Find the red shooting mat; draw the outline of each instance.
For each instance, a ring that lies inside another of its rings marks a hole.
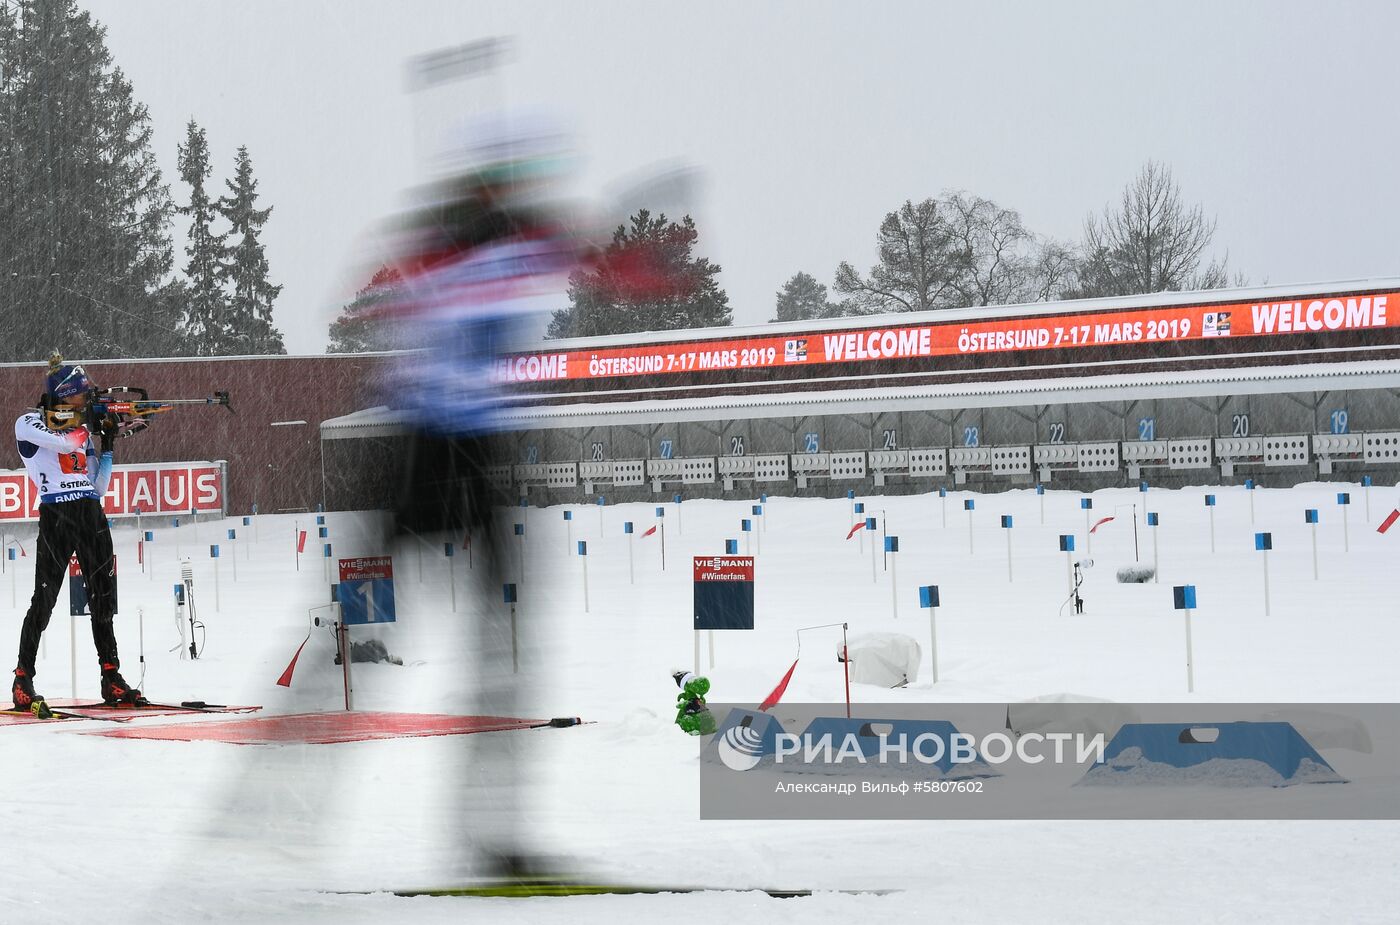
[[[110,737],[175,741],[213,741],[234,744],[329,744],[399,738],[453,735],[526,729],[549,723],[545,720],[505,717],[369,712],[334,712],[264,716],[250,719],[216,720],[148,726],[126,726],[85,733]]]

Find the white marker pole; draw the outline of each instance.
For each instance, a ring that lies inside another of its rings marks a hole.
[[[1186,646],[1186,661],[1188,693],[1194,693],[1193,653],[1191,630],[1191,620],[1192,612],[1191,608],[1185,608],[1184,613],[1185,636]]]
[[[942,527],[945,531],[947,528],[947,498],[946,489],[940,492],[942,504]]]
[[[1045,522],[1045,494],[1042,486],[1042,490],[1039,492],[1040,522],[1041,526],[1044,526]]]
[[[216,612],[221,612],[220,577],[219,563],[218,561],[219,557],[215,554],[214,558],[215,587],[216,593]],[[330,559],[326,559],[327,564]]]
[[[715,665],[715,639],[713,630],[707,631],[708,637],[709,659],[709,667],[712,672]]]
[[[1160,571],[1159,567],[1158,544],[1158,527],[1154,526],[1152,531],[1153,537],[1154,556],[1153,560],[1154,564],[1154,583],[1159,583],[1158,579]]]
[[[1264,598],[1264,613],[1266,617],[1270,615],[1270,599],[1269,588],[1268,565],[1268,549],[1262,550],[1263,564]]]
[[[1319,580],[1319,567],[1318,556],[1317,533],[1317,524],[1314,520],[1311,525],[1312,529],[1312,553],[1314,576],[1315,581]]]
[[[938,660],[938,652],[936,632],[936,606],[929,607],[930,623],[931,661],[932,666],[931,683],[935,684],[939,681]]]
[[[891,579],[892,605],[892,618],[897,619],[898,615],[897,610],[897,603],[898,599],[897,588],[897,551],[892,551],[889,556]]]
[[[584,604],[585,613],[590,613],[590,608],[589,603],[587,557],[585,541],[580,541],[579,546],[579,554],[582,561],[582,573]]]
[[[969,555],[975,555],[974,541],[973,518],[973,509],[969,508],[968,511],[969,548]]]
[[[871,550],[872,584],[877,582],[876,557],[875,558],[876,548],[876,543],[872,535]],[[873,531],[873,518],[867,518],[866,525],[867,530]]]
[[[1007,553],[1008,575],[1008,582],[1013,584],[1012,549],[1011,529],[1007,528],[1005,531],[1007,539]]]
[[[1344,552],[1349,553],[1349,542],[1348,503],[1342,505],[1344,532]]]
[[[1215,519],[1214,514],[1215,506],[1211,505],[1209,508],[1210,534],[1211,551],[1213,555],[1216,551],[1215,532]]]
[[[70,665],[71,697],[75,700],[77,699],[76,638],[76,617],[70,615]]]

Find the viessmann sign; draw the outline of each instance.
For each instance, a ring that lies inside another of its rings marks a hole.
[[[987,321],[856,329],[844,331],[610,348],[590,351],[515,354],[498,360],[495,377],[502,382],[535,382],[770,368],[800,365],[959,356],[1008,351],[1060,349],[1194,341],[1207,339],[1367,330],[1400,326],[1400,307],[1389,304],[1400,299],[1400,293],[1308,297],[1301,300],[1201,306],[1185,306],[1015,318]]]
[[[143,514],[187,514],[192,510],[202,513],[223,513],[225,509],[225,464],[221,462],[179,462],[123,465],[115,466],[103,505],[106,512],[112,516]],[[37,521],[40,493],[23,470],[0,470],[0,521]]]

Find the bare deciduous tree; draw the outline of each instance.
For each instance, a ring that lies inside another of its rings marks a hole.
[[[1207,217],[1201,205],[1186,204],[1168,166],[1149,160],[1132,183],[1125,186],[1117,207],[1106,207],[1101,217],[1089,216],[1085,222],[1079,278],[1072,294],[1083,297],[1109,296],[1191,289],[1219,288],[1230,282],[1225,260],[1204,262],[1216,229],[1216,219]]]
[[[850,296],[850,300],[859,311],[915,311],[951,307],[959,303],[960,297],[954,285],[960,259],[956,251],[958,246],[937,200],[929,197],[916,205],[907,200],[897,211],[886,214],[878,233],[878,262],[865,278],[849,263],[843,261],[837,270],[833,286],[837,292]]]

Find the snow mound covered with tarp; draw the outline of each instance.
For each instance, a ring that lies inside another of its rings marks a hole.
[[[1096,762],[1078,783],[1094,785],[1187,785],[1233,787],[1279,787],[1305,783],[1342,783],[1346,782],[1289,723],[1277,722],[1254,723],[1237,722],[1217,724],[1136,723],[1123,726],[1105,748],[1103,760]]]
[[[847,646],[850,681],[891,689],[905,686],[917,680],[922,654],[920,644],[911,637],[896,633],[866,633],[850,637]],[[839,661],[842,653],[839,647],[836,653]]]

